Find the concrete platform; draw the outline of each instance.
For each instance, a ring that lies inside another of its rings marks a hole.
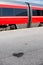
[[[40,28],[34,28],[24,29],[18,30],[6,31],[0,32],[0,65],[43,65],[43,27],[38,27]]]

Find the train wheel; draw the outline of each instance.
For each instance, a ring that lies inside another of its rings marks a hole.
[[[15,24],[11,24],[13,25],[10,25],[10,30],[17,29],[17,26]]]
[[[38,27],[41,27],[43,25],[39,24]]]
[[[10,30],[10,26],[8,26],[4,29],[6,30]]]
[[[39,26],[37,27],[41,27],[43,24],[43,22],[40,22]]]

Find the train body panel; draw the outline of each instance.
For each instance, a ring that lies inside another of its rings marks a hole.
[[[15,16],[11,17],[7,16],[8,17],[0,17],[0,24],[23,24],[28,23],[28,16],[24,17],[25,16],[17,16],[13,17]]]

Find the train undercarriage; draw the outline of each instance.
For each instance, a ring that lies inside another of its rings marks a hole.
[[[19,24],[18,26],[15,24],[8,24],[6,25],[0,25],[0,31],[2,31],[13,30],[17,29],[26,28],[28,26],[26,24],[24,25]],[[43,26],[43,23],[41,22],[39,23],[34,25],[34,24],[29,27],[39,27]]]
[[[17,26],[14,24],[10,25],[12,24],[8,25],[9,24],[5,25],[0,25],[0,31],[12,30],[17,29]]]

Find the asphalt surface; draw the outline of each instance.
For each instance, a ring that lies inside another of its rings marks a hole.
[[[38,27],[40,28],[34,28],[24,29],[18,30],[6,31],[0,32],[0,65],[43,65],[43,27]]]

